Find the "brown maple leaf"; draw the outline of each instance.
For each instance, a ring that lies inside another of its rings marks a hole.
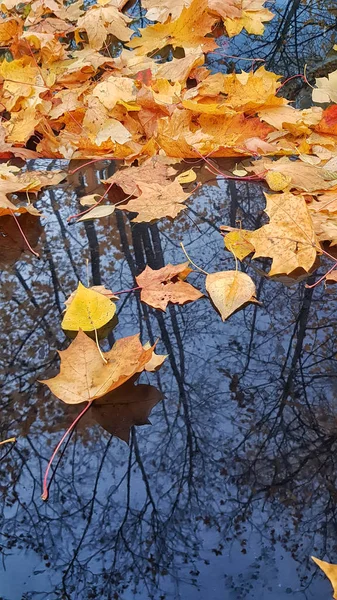
[[[136,278],[137,284],[142,288],[140,297],[142,301],[155,308],[165,311],[169,302],[179,304],[183,304],[197,300],[204,296],[201,292],[185,281],[186,277],[193,271],[188,266],[188,262],[175,265],[169,264],[160,269],[154,270],[147,266],[143,272]]]
[[[58,352],[61,360],[60,373],[53,378],[40,381],[49,387],[53,394],[68,404],[76,404],[97,399],[120,386],[137,373],[141,372],[152,357],[153,347],[144,349],[139,339],[139,334],[117,340],[111,350],[103,355],[106,362],[102,360],[102,355],[95,342],[88,337],[81,329],[75,339],[66,350]]]

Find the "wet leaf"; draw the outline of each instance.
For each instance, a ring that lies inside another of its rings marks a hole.
[[[116,306],[107,296],[94,290],[84,286],[79,282],[77,290],[71,302],[67,307],[66,312],[61,325],[64,330],[77,331],[81,329],[88,332],[100,329],[102,327],[112,319],[116,311]]]
[[[65,351],[59,351],[61,361],[59,374],[53,378],[39,381],[48,386],[54,395],[68,404],[76,404],[100,398],[109,392],[119,387],[134,375],[143,371],[146,364],[152,358],[153,348],[145,350],[141,344],[138,335],[128,337],[117,340],[110,351],[102,354],[107,362],[104,362],[95,342],[87,336],[80,330],[75,339]]]
[[[213,303],[219,312],[224,321],[237,310],[244,307],[247,303],[251,302],[256,303],[256,291],[255,284],[249,276],[241,271],[224,271],[207,275],[206,280],[206,289]]]
[[[105,217],[110,215],[114,213],[115,209],[115,205],[100,205],[89,211],[89,212],[78,219],[77,218],[77,222],[80,222],[93,219]]]
[[[165,311],[169,302],[179,304],[183,304],[197,300],[203,296],[201,292],[185,281],[186,277],[193,270],[188,267],[188,262],[175,265],[167,265],[159,270],[154,270],[147,265],[145,269],[136,279],[138,285],[142,288],[140,296],[141,300],[146,303],[155,308]]]
[[[326,562],[316,558],[317,557],[311,556],[312,560],[316,563],[329,579],[333,588],[333,594],[334,592],[333,599],[337,600],[337,565]]]

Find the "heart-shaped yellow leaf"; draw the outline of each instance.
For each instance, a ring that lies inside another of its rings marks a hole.
[[[71,331],[78,331],[80,328],[84,331],[93,331],[101,328],[112,319],[116,311],[116,306],[111,300],[104,295],[91,289],[88,289],[79,282],[77,290],[72,301],[67,309],[61,325],[63,329]]]
[[[206,289],[213,303],[219,312],[224,321],[237,310],[245,305],[249,302],[257,302],[255,297],[256,291],[255,285],[251,278],[246,274],[240,271],[233,271],[231,270],[209,274],[206,278]]]

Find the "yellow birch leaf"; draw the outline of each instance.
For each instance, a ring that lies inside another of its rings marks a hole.
[[[255,284],[249,276],[241,271],[224,271],[207,275],[206,280],[206,289],[213,303],[219,312],[223,321],[224,321],[237,310],[244,307],[249,302],[257,302],[255,297],[256,291]]]
[[[337,565],[333,564],[320,560],[313,556],[312,555],[312,560],[316,563],[329,579],[331,584],[333,588],[333,594],[334,592],[333,599],[337,600]]]
[[[254,247],[249,240],[249,236],[250,232],[243,230],[234,230],[229,233],[225,236],[224,241],[226,248],[237,258],[242,261],[245,258],[250,254],[255,251],[255,247]]]
[[[114,303],[110,301],[107,297],[91,289],[88,289],[79,282],[78,287],[73,300],[67,309],[61,325],[63,329],[71,331],[77,331],[81,329],[84,331],[92,331],[100,329],[112,319],[116,311],[116,307]]]
[[[278,172],[268,171],[266,175],[266,180],[271,190],[276,191],[282,191],[286,189],[292,181],[292,178],[288,175],[282,174],[284,173]]]

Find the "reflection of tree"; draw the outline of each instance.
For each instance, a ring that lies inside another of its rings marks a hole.
[[[54,374],[58,366],[54,350],[67,344],[62,332],[58,307],[76,286],[77,278],[87,281],[86,257],[91,265],[91,277],[116,291],[131,287],[135,277],[147,263],[153,268],[185,260],[178,243],[182,240],[193,260],[209,271],[222,270],[233,265],[229,253],[224,252],[218,224],[242,222],[243,227],[253,228],[261,224],[261,191],[257,185],[219,182],[219,189],[208,186],[190,203],[191,209],[172,224],[165,222],[154,225],[132,224],[122,211],[104,220],[65,228],[66,217],[78,206],[70,203],[70,189],[44,193],[44,212],[48,215],[39,263],[29,258],[1,276],[3,289],[1,362],[4,366],[2,434],[19,435],[19,442],[3,459],[1,492],[4,559],[18,547],[34,549],[52,571],[51,585],[46,579],[45,593],[31,598],[113,598],[135,589],[156,600],[174,584],[172,597],[179,598],[180,587],[195,583],[210,558],[231,551],[239,562],[243,549],[249,555],[252,536],[261,533],[257,549],[262,559],[267,546],[271,562],[276,560],[272,549],[279,543],[303,563],[301,574],[306,577],[306,559],[315,544],[320,556],[334,549],[336,481],[335,446],[336,319],[332,294],[326,302],[321,289],[287,288],[262,276],[257,283],[264,308],[250,307],[223,324],[206,299],[185,307],[171,306],[164,314],[141,303],[137,293],[122,295],[118,304],[119,324],[114,334],[119,337],[141,331],[142,341],[161,339],[157,350],[169,354],[166,365],[147,380],[165,393],[165,399],[153,410],[152,427],[133,428],[129,448],[105,432],[88,416],[73,435],[59,463],[47,506],[40,499],[42,473],[54,444],[76,412],[50,396],[35,380]],[[245,589],[238,576],[227,573],[226,588],[244,599]],[[259,579],[260,568],[252,558],[250,570]],[[94,188],[100,178],[92,173],[85,173]],[[203,287],[202,275],[194,273],[194,284]],[[221,581],[227,566],[218,566]],[[61,202],[61,194],[67,194],[67,203]],[[77,185],[77,195],[81,195],[83,186]],[[266,271],[266,260],[258,265]],[[100,176],[108,176],[103,167]]]

